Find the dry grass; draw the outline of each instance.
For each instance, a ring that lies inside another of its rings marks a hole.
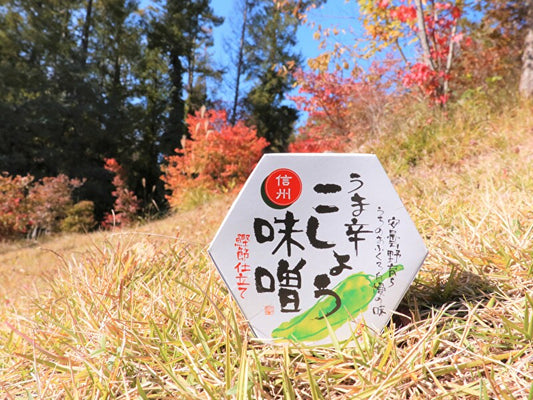
[[[332,346],[309,348],[298,345],[272,346],[255,341],[204,250],[231,202],[227,197],[189,212],[127,232],[61,237],[28,249],[2,248],[0,258],[3,270],[23,265],[32,278],[44,269],[55,272],[40,285],[40,295],[32,304],[7,298],[0,307],[3,324],[0,330],[0,391],[7,398],[167,398],[208,399],[234,398],[343,399],[533,399],[533,356],[533,107],[523,103],[475,120],[457,112],[455,119],[432,122],[422,154],[400,134],[375,148],[424,238],[431,253],[389,327],[379,336],[362,329],[350,343],[336,343]]]
[[[207,246],[223,217],[232,200],[232,195],[212,201],[208,206],[202,206],[193,211],[184,212],[158,221],[121,231],[101,231],[88,234],[76,234],[60,235],[35,241],[24,241],[9,243],[0,243],[0,300],[17,303],[33,298],[40,293],[49,289],[46,280],[56,275],[61,268],[73,260],[82,258],[87,253],[106,244],[112,246],[119,244],[129,246],[145,239],[162,242],[175,241],[202,246]]]

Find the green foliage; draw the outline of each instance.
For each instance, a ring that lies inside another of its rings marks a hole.
[[[173,154],[176,147],[180,147],[182,138],[186,135],[185,116],[186,103],[183,97],[183,90],[188,89],[190,97],[189,108],[191,112],[196,108],[199,95],[199,83],[194,80],[195,74],[204,66],[208,66],[208,62],[202,59],[202,52],[213,45],[213,39],[210,33],[212,28],[222,23],[222,19],[214,15],[208,0],[167,0],[164,4],[161,12],[152,14],[148,35],[150,48],[158,49],[168,62],[168,74],[170,82],[169,99],[169,112],[165,127],[160,139],[160,152],[167,156]],[[184,73],[188,73],[188,85],[184,86],[183,77]],[[211,70],[206,75],[215,73]]]
[[[159,178],[161,154],[172,154],[185,131],[183,89],[189,93],[189,109],[193,109],[206,100],[202,87],[203,79],[211,74],[204,49],[212,45],[212,27],[221,22],[212,12],[207,0],[184,1],[168,0],[160,10],[150,6],[140,10],[138,2],[110,0],[64,0],[39,2],[34,0],[5,1],[0,9],[0,143],[0,170],[15,175],[31,174],[38,178],[63,174],[70,177],[87,178],[87,183],[79,192],[80,198],[94,201],[96,217],[100,220],[113,203],[109,177],[102,165],[106,158],[113,158],[130,167],[126,179],[146,205],[164,203],[164,188]],[[147,198],[140,183],[144,177],[147,187],[157,187]],[[190,80],[184,88],[182,78],[187,72]]]
[[[301,63],[301,57],[294,49],[296,42],[296,34],[299,21],[295,16],[289,13],[284,13],[271,1],[264,0],[259,2],[255,2],[251,9],[244,49],[245,76],[248,81],[253,82],[253,87],[244,99],[244,107],[248,125],[256,128],[259,136],[263,137],[270,143],[269,151],[285,151],[293,133],[295,123],[298,117],[298,113],[296,109],[283,103],[287,94],[291,90],[294,80],[290,72]]]
[[[61,221],[60,226],[61,231],[66,232],[88,232],[94,228],[96,224],[94,217],[94,203],[90,201],[85,200],[72,205],[66,210],[65,214],[66,214],[65,218]]]
[[[270,143],[269,150],[277,152],[286,150],[293,133],[295,123],[298,117],[298,112],[295,108],[281,104],[284,97],[288,90],[288,81],[286,77],[273,70],[268,70],[260,78],[259,82],[250,92],[246,98],[246,107],[249,113],[247,124],[256,128],[259,136],[263,137]]]
[[[137,8],[133,2],[120,2],[109,0],[95,0],[77,1],[66,0],[41,2],[26,0],[19,2],[11,2],[0,10],[0,36],[7,39],[0,47],[0,79],[2,86],[0,92],[0,140],[4,145],[0,147],[0,169],[13,174],[30,173],[38,178],[63,174],[72,177],[87,178],[88,183],[80,192],[80,196],[94,201],[99,216],[111,203],[110,189],[102,164],[104,157],[115,157],[128,161],[145,150],[137,145],[136,130],[143,130],[139,122],[144,113],[143,106],[135,101],[144,94],[135,86],[133,66],[138,62],[141,44],[141,25],[134,21]]]

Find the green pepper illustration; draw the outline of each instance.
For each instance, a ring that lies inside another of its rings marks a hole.
[[[312,307],[288,321],[282,323],[272,331],[272,338],[284,338],[299,341],[315,341],[320,340],[328,336],[328,322],[334,331],[366,310],[376,295],[379,286],[387,279],[393,276],[399,271],[405,269],[399,264],[389,269],[383,274],[376,278],[375,276],[361,273],[354,274],[341,281],[333,290],[340,298],[342,306],[335,312],[331,313],[336,305],[336,299],[331,296],[324,296]]]

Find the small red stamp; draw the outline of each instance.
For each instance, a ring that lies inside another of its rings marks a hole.
[[[274,310],[275,312],[274,306],[270,305],[266,305],[264,308],[264,312],[266,316],[270,316],[274,315]]]

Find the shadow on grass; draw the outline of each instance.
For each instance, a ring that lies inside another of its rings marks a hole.
[[[433,310],[447,306],[447,312],[459,317],[468,313],[468,309],[465,304],[476,304],[480,302],[488,302],[498,290],[497,286],[487,278],[466,270],[453,269],[447,277],[430,277],[424,276],[417,278],[407,292],[397,309],[391,320],[397,328],[403,327],[411,323],[430,318]]]

